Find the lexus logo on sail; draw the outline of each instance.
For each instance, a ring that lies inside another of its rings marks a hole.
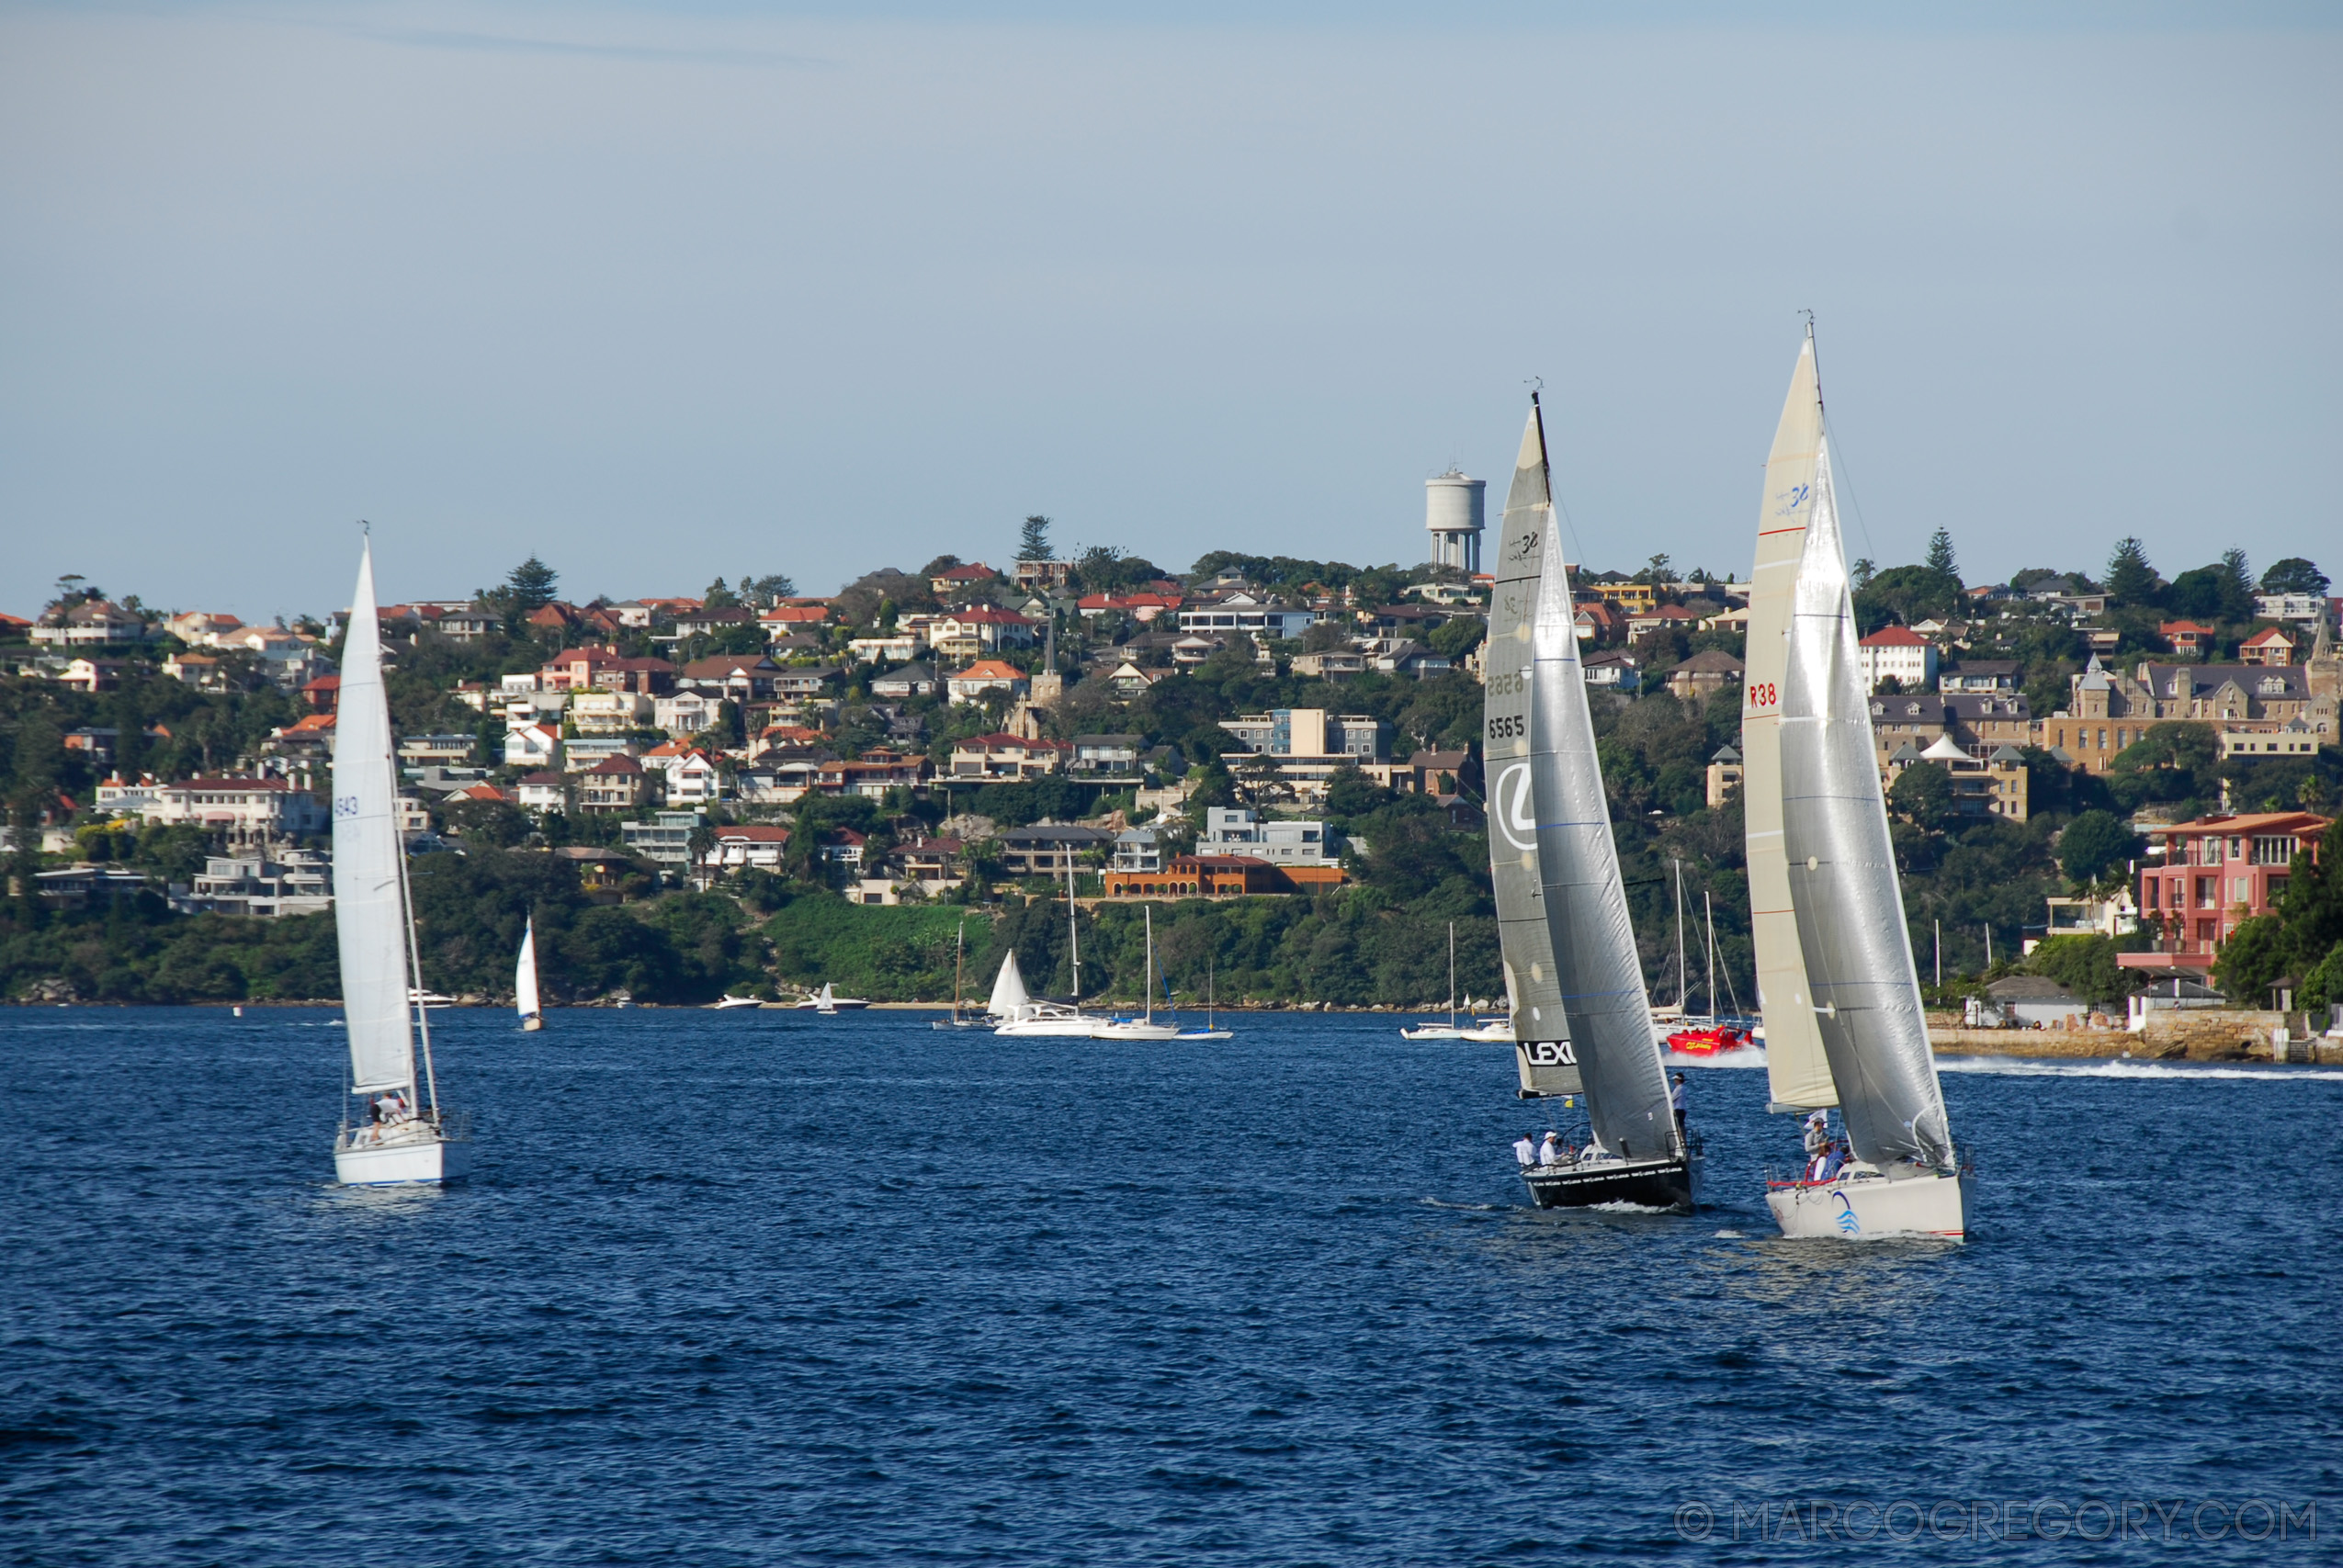
[[[1531,800],[1531,774],[1529,763],[1525,761],[1514,763],[1500,775],[1497,787],[1498,822],[1506,838],[1517,849],[1528,852],[1536,848],[1536,826]]]

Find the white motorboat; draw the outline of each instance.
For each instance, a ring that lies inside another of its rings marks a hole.
[[[333,1145],[337,1179],[345,1186],[445,1183],[469,1173],[471,1149],[459,1118],[444,1115],[438,1100],[427,1013],[432,995],[422,987],[405,852],[396,816],[398,777],[381,661],[369,539],[363,548],[342,664],[333,774],[333,837],[336,934],[349,1056],[343,1122]]]
[[[758,998],[735,997],[728,993],[713,1003],[707,1005],[708,1010],[730,1010],[760,1008],[763,1004]]]
[[[515,988],[515,1006],[524,1032],[542,1030],[543,1022],[533,936],[533,915],[526,924],[516,967]]]
[[[1815,1137],[1827,1150],[1794,1179],[1769,1182],[1768,1205],[1785,1235],[1861,1237],[1907,1234],[1964,1239],[1969,1180],[1954,1145],[1930,1046],[1873,742],[1869,694],[1860,671],[1851,587],[1839,525],[1813,338],[1808,329],[1769,459],[1759,528],[1744,690],[1744,795],[1760,1008],[1765,1017],[1771,1110],[1824,1113]],[[1828,1151],[1828,1108],[1841,1111],[1846,1160]]]

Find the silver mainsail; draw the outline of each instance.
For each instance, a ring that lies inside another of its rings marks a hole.
[[[1780,717],[1791,615],[1791,600],[1812,513],[1822,436],[1822,412],[1812,336],[1802,346],[1769,457],[1757,536],[1743,689],[1743,802],[1752,930],[1760,1007],[1764,1019],[1770,1097],[1775,1110],[1803,1110],[1833,1106],[1839,1101],[1817,1023],[1796,919],[1793,911],[1783,832]]]
[[[1540,436],[1536,471],[1517,468],[1505,512],[1491,597],[1484,664],[1485,687],[1484,750],[1491,875],[1499,922],[1502,964],[1515,1039],[1520,1093],[1525,1098],[1579,1093],[1582,1084],[1570,1044],[1541,887],[1537,824],[1531,784],[1531,622],[1547,544],[1550,512]],[[1531,434],[1539,434],[1534,409]]]
[[[1680,1146],[1619,867],[1578,646],[1568,573],[1555,527],[1541,413],[1534,400],[1505,514],[1509,550],[1534,525],[1545,541],[1529,628],[1532,657],[1530,732],[1526,746],[1543,906],[1561,1005],[1585,1089],[1592,1132],[1604,1149],[1627,1159],[1672,1157]]]
[[[1781,771],[1787,878],[1817,1023],[1854,1155],[1875,1166],[1907,1159],[1945,1169],[1955,1166],[1954,1152],[1929,1039],[1889,832],[1831,484],[1827,441],[1818,447],[1813,502],[1794,587],[1781,698]]]
[[[410,1001],[409,925],[403,881],[403,849],[396,817],[396,773],[387,699],[380,666],[379,633],[369,542],[363,550],[343,658],[334,730],[333,792],[333,874],[339,961],[355,1093],[399,1088],[414,1099],[414,1051]]]

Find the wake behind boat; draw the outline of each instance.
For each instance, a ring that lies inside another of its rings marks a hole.
[[[334,1143],[336,1179],[344,1185],[439,1184],[468,1174],[471,1146],[457,1119],[444,1115],[438,1102],[425,993],[422,987],[404,848],[395,812],[398,777],[383,679],[369,538],[363,550],[344,652],[333,763],[333,837],[336,934],[350,1064],[342,1126]],[[352,1122],[353,1108],[362,1108],[363,1121]]]

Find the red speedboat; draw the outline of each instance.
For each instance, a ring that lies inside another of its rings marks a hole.
[[[1687,1056],[1711,1056],[1749,1047],[1752,1043],[1749,1032],[1728,1025],[1717,1025],[1712,1027],[1683,1030],[1669,1036],[1666,1043],[1671,1052]]]

